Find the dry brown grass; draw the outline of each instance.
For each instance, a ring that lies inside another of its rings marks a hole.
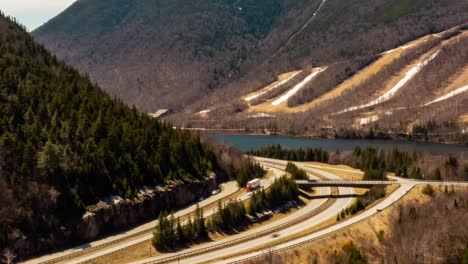
[[[468,114],[464,114],[464,115],[459,116],[458,120],[459,120],[460,123],[468,123]]]
[[[418,46],[436,37],[432,35],[428,35],[410,42],[388,53],[382,54],[380,58],[352,76],[352,77],[345,81],[334,89],[309,103],[294,107],[288,107],[286,102],[277,106],[272,106],[270,102],[267,102],[248,109],[249,112],[270,112],[285,113],[304,112],[323,103],[338,97],[350,91],[366,80],[370,77],[378,73],[381,69],[390,64],[397,59],[408,49],[417,49]],[[384,93],[390,89],[403,77],[405,73],[415,65],[429,56],[436,50],[433,49],[424,55],[419,59],[408,65],[397,75],[389,79],[381,90],[377,94],[376,96]],[[465,80],[468,77],[464,77]]]
[[[264,250],[278,244],[297,238],[301,237],[333,225],[337,223],[336,217],[332,217],[313,227],[303,231],[296,233],[291,236],[284,237],[271,243],[262,245],[251,249],[248,252],[259,250]],[[275,263],[285,263],[282,261],[288,260],[295,260],[292,262],[286,262],[289,263],[309,263],[311,262],[301,262],[305,260],[303,259],[310,260],[311,255],[297,254],[297,252],[303,252],[302,248],[303,246],[296,249],[290,250],[285,252],[293,251],[292,255],[287,254],[286,258],[281,258],[284,256],[280,255],[278,256],[283,260]],[[316,241],[326,240],[328,241],[333,240],[333,245],[341,245],[336,248],[342,248],[340,247],[349,241],[340,241],[336,240],[336,234],[335,234]],[[399,186],[396,185],[387,187],[387,191],[386,196],[387,197],[396,190]],[[331,248],[329,244],[320,249],[324,252]],[[368,207],[371,207],[385,198],[382,198],[369,205]],[[251,262],[254,263],[264,263],[263,260],[260,262]],[[337,193],[336,188],[333,193]],[[343,233],[346,233],[347,230],[344,230]],[[361,212],[355,215],[359,215]],[[295,256],[292,259],[291,256]],[[310,242],[314,243],[317,241]],[[234,256],[229,256],[228,258]]]
[[[352,241],[360,247],[364,251],[368,258],[370,263],[380,263],[384,249],[384,245],[378,238],[377,233],[383,231],[383,239],[385,240],[390,231],[389,228],[392,217],[397,211],[399,206],[410,203],[414,203],[423,204],[428,202],[432,199],[422,193],[423,186],[416,186],[402,198],[393,205],[385,209],[381,212],[371,217],[366,221],[354,225],[347,229],[324,238],[316,240],[301,246],[286,251],[279,254],[275,254],[276,263],[284,263],[285,260],[289,263],[311,263],[313,259],[317,259],[319,263],[328,263],[330,255],[337,251],[339,252],[344,244]],[[459,191],[463,190],[467,191],[468,187],[459,187],[454,190]],[[263,263],[264,259],[248,262],[251,263]],[[436,187],[437,193],[441,194],[443,187]]]
[[[290,90],[288,88],[288,90],[278,96],[267,101],[263,103],[249,108],[247,112],[289,112],[289,109],[287,100],[284,102],[278,105],[272,105],[272,102],[279,98],[285,94]],[[313,68],[306,74],[309,74],[320,70],[320,68]],[[291,89],[293,88],[292,86]]]
[[[256,91],[250,93],[244,96],[243,99],[250,97],[262,92],[270,90],[272,87],[276,85],[280,82],[286,79],[292,75],[299,72],[300,71],[292,71],[290,72],[284,73],[278,76],[276,81]]]

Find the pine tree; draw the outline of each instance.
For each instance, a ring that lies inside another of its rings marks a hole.
[[[186,244],[186,241],[184,231],[180,221],[180,219],[178,216],[177,221],[177,225],[175,233],[176,241],[176,242],[179,246],[182,245]]]
[[[189,218],[186,225],[182,228],[184,229],[183,231],[186,242],[189,243],[193,241],[195,236],[194,233],[194,225],[191,217],[189,217]]]

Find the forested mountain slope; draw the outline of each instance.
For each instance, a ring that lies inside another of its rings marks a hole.
[[[226,101],[214,100],[201,112],[193,111],[192,119],[185,124],[195,127],[211,127],[267,130],[273,132],[300,134],[320,136],[357,137],[381,137],[410,135],[420,139],[438,141],[468,143],[468,71],[468,34],[466,24],[433,34],[429,34],[387,51],[334,63],[320,65],[316,67],[296,68],[296,71],[284,73],[265,86],[239,96],[232,95],[231,99]],[[173,115],[174,119],[184,120],[184,115]]]
[[[197,1],[177,0],[170,1],[156,0],[131,1],[125,0],[82,0],[77,2],[61,14],[33,32],[34,37],[60,58],[86,72],[108,92],[119,97],[128,104],[134,104],[140,109],[146,111],[155,111],[160,108],[180,109],[188,103],[192,103],[229,81],[238,78],[247,58],[257,53],[263,53],[262,41],[272,30],[278,33],[274,38],[284,39],[291,31],[301,24],[318,4],[320,0],[273,0],[268,2],[252,0],[201,0]]]
[[[201,142],[199,138],[185,131],[175,130],[169,125],[155,120],[128,107],[123,103],[110,97],[86,77],[81,76],[75,69],[58,60],[41,46],[35,43],[30,35],[22,28],[2,15],[0,19],[0,251],[9,246],[20,251],[23,257],[35,252],[63,245],[63,237],[51,235],[57,230],[66,230],[80,222],[87,206],[94,204],[102,197],[117,195],[131,200],[137,196],[142,186],[163,186],[174,181],[187,182],[204,179],[212,172],[223,172],[211,147]]]
[[[428,132],[457,133],[462,131],[467,120],[465,110],[447,107],[447,101],[429,106],[438,110],[422,111],[413,108],[404,115],[392,115],[390,120],[382,117],[395,108],[402,109],[411,99],[403,94],[396,96],[403,101],[403,106],[393,103],[392,109],[383,108],[376,112],[367,107],[333,116],[342,104],[351,107],[377,99],[391,88],[391,84],[399,80],[387,78],[393,75],[401,76],[433,51],[429,50],[438,45],[452,52],[442,52],[436,60],[444,68],[430,88],[423,88],[422,76],[430,76],[430,67],[408,85],[418,85],[418,104],[442,95],[444,90],[451,92],[467,84],[459,77],[464,75],[465,57],[453,58],[454,53],[464,54],[465,40],[449,40],[459,43],[447,45],[437,33],[467,22],[468,6],[467,1],[441,0],[326,0],[276,1],[234,0],[171,1],[151,0],[134,1],[118,0],[81,0],[34,32],[34,37],[60,58],[86,72],[105,89],[125,102],[145,111],[152,112],[160,108],[170,108],[174,114],[168,119],[181,126],[252,129],[256,128],[303,134],[319,134],[327,127],[326,134],[350,134],[343,130],[367,131],[375,124],[387,132],[406,133],[426,124],[435,120],[437,128]],[[385,52],[397,48],[396,52]]]

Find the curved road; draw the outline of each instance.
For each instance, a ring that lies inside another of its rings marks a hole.
[[[55,262],[56,259],[59,263],[63,262],[70,263],[80,263],[100,257],[152,239],[152,230],[157,223],[157,219],[138,227],[117,235],[108,237],[88,244],[71,249],[27,261],[24,263],[34,263]],[[233,181],[221,185],[222,189],[221,193],[213,195],[199,203],[200,207],[206,206],[221,199],[225,198],[233,194],[239,190],[235,181]],[[272,168],[273,173],[273,177],[262,179],[260,184],[267,189],[273,182],[277,178],[281,177],[285,172]],[[184,216],[194,212],[196,208],[196,204],[195,204],[173,214],[176,217]],[[209,216],[215,213],[217,207],[215,207],[210,211],[205,211],[205,216]],[[243,201],[247,200],[251,195],[247,193],[238,198]],[[88,252],[84,252],[90,248],[104,246],[103,248]],[[131,236],[140,232],[144,233],[136,237]],[[77,253],[80,255],[75,256],[70,256]],[[65,258],[69,256],[72,258]]]
[[[45,255],[41,257],[29,260],[23,263],[32,264],[48,262],[53,262],[57,259],[59,263],[67,260],[65,259],[61,259],[70,255],[82,253],[86,255],[85,251],[89,250],[95,247],[101,247],[107,244],[122,240],[122,243],[129,237],[144,231],[152,229],[157,224],[157,219],[124,232],[114,235],[86,244],[56,253]],[[206,206],[220,199],[226,198],[239,190],[236,181],[231,181],[220,185],[221,189],[220,193],[213,195],[199,203],[200,207]],[[195,204],[176,212],[173,216],[178,217],[183,216],[194,212],[196,208],[196,204]],[[150,235],[153,232],[148,231]]]
[[[280,252],[303,244],[327,236],[344,229],[352,225],[365,220],[370,217],[376,214],[382,210],[390,206],[397,201],[413,188],[417,185],[431,184],[434,185],[449,185],[468,186],[468,182],[447,182],[425,181],[421,181],[406,179],[398,177],[389,177],[397,181],[402,186],[379,203],[367,209],[362,213],[324,229],[311,233],[311,234],[276,245],[272,250],[266,253],[265,251],[258,250],[254,252],[230,258],[217,262],[218,263],[239,263],[250,259],[254,259],[267,254],[271,254],[273,252]],[[190,263],[196,263],[206,261],[200,258]],[[335,214],[340,211],[335,211],[334,216]]]
[[[315,226],[331,218],[336,217],[336,213],[349,206],[353,200],[352,196],[354,193],[353,188],[345,187],[339,187],[339,194],[345,196],[345,198],[337,199],[331,206],[320,212],[316,215],[303,221],[275,232],[275,237],[268,235],[261,235],[240,243],[233,243],[243,237],[249,237],[257,233],[261,234],[264,231],[284,224],[316,210],[328,200],[327,196],[331,194],[331,188],[318,188],[318,199],[296,212],[280,220],[268,224],[253,230],[249,230],[222,240],[208,243],[175,253],[167,254],[135,262],[139,264],[144,263],[164,263],[168,262],[187,263],[195,263],[209,261],[216,258],[241,252],[282,238],[291,234],[303,231]],[[330,173],[310,168],[306,170],[311,171],[325,178],[332,180],[341,180],[341,178]],[[277,167],[257,160],[265,167],[278,171]],[[286,162],[279,162],[278,165],[286,165]],[[181,254],[185,259],[177,259]],[[205,253],[204,249],[209,249],[209,251]],[[203,251],[202,255],[198,251]],[[188,256],[193,254],[193,258]]]

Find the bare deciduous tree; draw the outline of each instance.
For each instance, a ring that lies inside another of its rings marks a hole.
[[[17,256],[13,251],[8,248],[4,250],[2,256],[2,263],[9,264],[13,264],[15,258],[16,260]]]

